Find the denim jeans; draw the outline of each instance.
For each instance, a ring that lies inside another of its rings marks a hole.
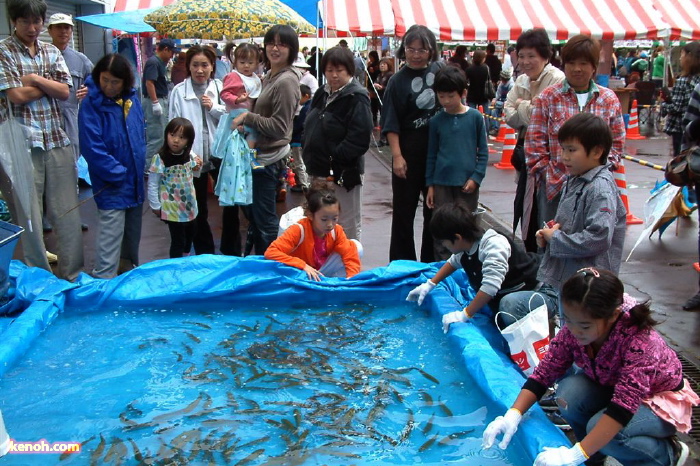
[[[281,172],[285,165],[284,159],[263,167],[253,170],[253,202],[250,206],[246,206],[246,216],[249,221],[249,225],[247,243],[254,246],[256,254],[263,255],[268,247],[278,234],[279,222],[276,211],[276,187]]]
[[[504,328],[522,318],[531,311],[542,305],[542,303],[546,304],[549,318],[553,318],[558,313],[559,305],[559,295],[553,287],[546,285],[542,285],[538,291],[520,291],[507,294],[501,299],[497,311],[504,313],[498,315],[498,322],[499,328]]]
[[[646,405],[641,405],[628,424],[604,447],[591,459],[597,459],[605,455],[611,456],[626,466],[665,466],[674,464],[674,453],[670,439],[676,432],[675,427],[660,418]],[[601,386],[583,373],[578,373],[564,378],[560,381],[556,391],[557,402],[562,416],[571,426],[577,440],[581,441],[592,429],[598,423],[613,395],[613,388]]]

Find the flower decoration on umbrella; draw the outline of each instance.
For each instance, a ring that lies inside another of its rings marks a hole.
[[[144,17],[145,22],[153,26],[160,35],[178,39],[205,39],[210,40],[233,39],[253,37],[262,37],[271,26],[278,24],[287,24],[300,33],[315,33],[315,28],[291,8],[278,0],[181,0],[158,9]]]

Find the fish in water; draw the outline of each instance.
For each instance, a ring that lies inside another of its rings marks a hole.
[[[420,452],[424,452],[434,444],[438,436],[438,434],[436,434],[433,436],[422,445],[419,447],[418,451]]]
[[[262,449],[258,449],[253,452],[246,457],[237,462],[234,466],[242,466],[249,463],[253,461],[262,454],[266,450]]]

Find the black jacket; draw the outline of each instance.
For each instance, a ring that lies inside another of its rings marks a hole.
[[[359,174],[364,173],[364,154],[368,151],[373,126],[368,91],[353,78],[327,106],[329,94],[325,88],[319,88],[314,96],[306,120],[304,128],[303,157],[308,175],[325,177],[331,175],[331,167],[337,182],[345,171],[345,180],[353,179],[349,183],[354,186],[344,185],[348,190],[359,183]]]

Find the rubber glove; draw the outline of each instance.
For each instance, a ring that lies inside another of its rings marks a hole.
[[[458,322],[467,322],[470,318],[464,310],[460,310],[445,314],[442,318],[443,330],[444,334],[448,332],[450,324]]]
[[[160,116],[163,114],[163,110],[161,105],[159,101],[154,103],[153,102],[152,107],[153,115],[156,116]]]
[[[546,447],[544,449],[535,459],[534,466],[576,466],[585,462],[588,458],[588,457],[579,443],[576,443],[574,446],[569,448],[564,446],[556,448]]]
[[[418,305],[421,305],[425,298],[427,294],[433,290],[437,285],[430,280],[427,280],[426,282],[418,286],[411,291],[406,297],[406,301],[417,301]]]
[[[492,447],[498,435],[503,434],[502,441],[497,445],[501,449],[506,449],[517,429],[522,418],[522,414],[516,408],[512,408],[507,411],[505,415],[496,417],[486,428],[484,431],[482,441],[482,446],[487,449]]]

